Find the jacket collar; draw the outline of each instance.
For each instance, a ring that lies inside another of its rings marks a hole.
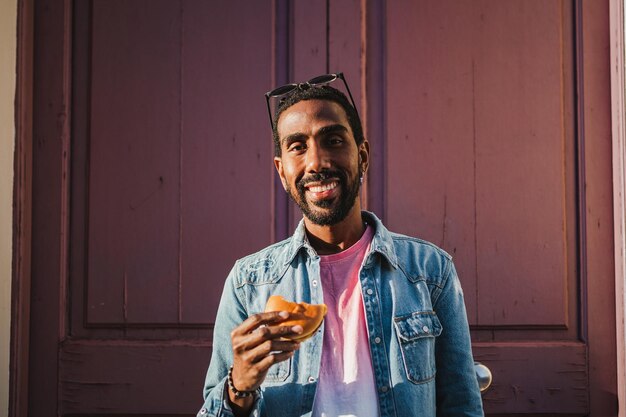
[[[375,233],[372,240],[371,247],[371,252],[377,252],[384,256],[393,267],[397,269],[397,256],[395,251],[391,233],[386,228],[378,217],[374,213],[366,211],[362,211],[362,219],[375,228]],[[310,244],[307,237],[303,218],[299,223],[293,235],[289,244],[285,261],[285,265],[291,263],[300,250],[303,248],[310,257],[317,257],[316,252]]]

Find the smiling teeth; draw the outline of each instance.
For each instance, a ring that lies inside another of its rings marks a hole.
[[[333,189],[337,186],[337,183],[335,182],[327,184],[324,185],[310,187],[309,190],[316,193],[325,191]]]

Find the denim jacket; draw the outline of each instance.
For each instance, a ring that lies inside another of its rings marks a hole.
[[[450,255],[430,243],[388,231],[373,213],[363,212],[363,219],[376,228],[371,248],[362,265],[360,277],[373,370],[378,391],[379,416],[483,416],[482,403],[473,365],[469,332],[462,290]],[[324,302],[319,273],[321,260],[307,240],[304,225],[302,221],[292,237],[237,261],[227,279],[215,322],[213,350],[203,392],[205,401],[197,416],[233,416],[227,401],[226,376],[233,359],[229,333],[250,315],[263,311],[269,295],[282,295],[288,300],[318,304]],[[292,358],[271,367],[250,415],[276,417],[307,416],[311,414],[320,367],[323,336],[323,327],[312,338],[304,342]]]

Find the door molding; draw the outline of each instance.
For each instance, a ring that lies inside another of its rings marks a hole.
[[[577,47],[578,71],[578,133],[585,146],[580,150],[584,159],[584,180],[579,186],[585,191],[580,220],[585,234],[583,252],[584,267],[582,284],[587,299],[583,301],[587,308],[581,312],[586,318],[583,336],[588,344],[590,415],[618,415],[618,385],[616,367],[617,359],[616,322],[616,294],[615,237],[613,186],[614,174],[610,162],[614,156],[612,145],[611,104],[610,34],[608,29],[611,18],[609,1],[591,4],[580,0],[576,0],[577,36],[581,37]]]
[[[626,337],[624,323],[624,311],[626,302],[625,291],[626,258],[625,213],[626,208],[625,185],[626,170],[625,161],[626,155],[625,142],[625,120],[626,110],[624,88],[625,90],[624,73],[625,68],[624,53],[625,42],[624,23],[624,0],[611,0],[609,5],[610,11],[610,45],[611,99],[612,151],[613,181],[614,246],[615,268],[616,318],[617,368],[617,392],[619,404],[626,404]],[[626,411],[623,407],[619,407],[619,417],[626,417]]]
[[[9,380],[9,417],[26,417],[28,412],[28,388],[30,312],[32,201],[32,167],[33,109],[33,70],[34,0],[18,0],[17,27],[17,76],[15,102],[16,139],[14,160],[13,215],[13,250],[12,265],[10,367]]]

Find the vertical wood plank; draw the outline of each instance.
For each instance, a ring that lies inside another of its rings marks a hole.
[[[349,84],[350,89],[360,115],[365,112],[361,105],[362,101],[361,81],[363,74],[361,67],[362,44],[361,35],[361,25],[362,13],[360,0],[347,0],[340,2],[329,2],[328,17],[328,64],[329,72],[343,72]],[[343,85],[332,85],[343,91]]]
[[[366,189],[367,207],[386,223],[386,191],[385,187],[386,169],[386,82],[386,22],[386,2],[382,0],[362,0],[362,6],[365,16],[362,29],[364,46],[363,51],[364,72],[362,98],[365,107],[362,117],[364,132],[370,143],[371,155],[371,161],[368,174],[366,178]]]
[[[395,23],[389,31],[387,95],[394,98],[388,102],[387,156],[389,161],[387,183],[388,223],[395,229],[433,241],[454,255],[464,289],[471,324],[484,326],[534,325],[564,328],[576,322],[568,314],[568,306],[575,298],[569,289],[575,288],[573,248],[575,232],[568,218],[574,218],[573,116],[571,110],[571,85],[563,82],[570,79],[571,67],[563,64],[563,50],[570,48],[571,35],[564,34],[560,2],[496,2],[486,1],[463,4],[452,2],[422,2],[403,7],[388,5],[388,18]]]
[[[587,328],[590,364],[590,385],[591,415],[616,415],[618,409],[616,388],[617,378],[615,366],[616,350],[615,327],[615,289],[613,256],[606,256],[614,253],[614,236],[612,208],[613,201],[612,186],[611,150],[610,67],[606,64],[610,62],[609,23],[609,11],[608,2],[592,5],[587,2],[579,1],[577,5],[582,44],[578,50],[581,73],[581,115],[584,121],[581,133],[583,137],[586,180],[585,187],[586,236],[587,284]]]
[[[32,221],[32,210],[33,104],[34,12],[35,6],[33,0],[22,0],[17,2],[18,17],[17,22],[17,69],[15,110],[16,114],[16,136],[14,190],[13,195],[14,207],[13,247],[11,297],[12,302],[11,313],[10,360],[9,379],[9,408],[8,412],[10,417],[26,417],[28,410],[28,371],[30,342],[29,337],[30,322]]]
[[[626,62],[624,58],[624,49],[626,41],[624,27],[624,1],[612,0],[609,3],[610,29],[610,52],[612,132],[613,204],[615,274],[616,314],[617,392],[619,405],[626,403],[626,336],[624,327],[626,296],[624,290],[626,271],[626,237],[625,230],[626,198],[625,194],[626,188],[626,167],[625,163],[626,151],[624,140],[626,131],[625,120],[626,115],[625,82],[625,76]],[[620,407],[618,416],[622,417],[626,416],[626,411],[624,407]]]
[[[31,313],[29,376],[29,415],[48,415],[58,413],[58,343],[65,333],[64,322],[66,307],[65,295],[67,255],[67,188],[69,179],[67,162],[69,158],[69,123],[70,93],[69,86],[71,55],[70,51],[71,29],[71,5],[69,1],[57,2],[41,1],[35,3],[35,45],[46,45],[45,49],[36,46],[34,59],[33,136],[33,195],[32,226],[35,237],[32,241],[32,258]]]
[[[292,24],[290,32],[291,44],[291,63],[292,69],[290,82],[304,82],[316,76],[328,73],[328,31],[327,0],[316,0],[304,2],[293,0],[290,4]],[[290,202],[289,207],[289,234],[291,234],[302,217],[301,211],[294,203]]]
[[[328,39],[327,0],[316,0],[304,2],[295,0],[291,2],[292,18],[293,23],[290,35],[292,39],[291,51],[292,78],[291,82],[303,82],[315,76],[323,74],[328,70],[328,52],[327,45]]]
[[[477,14],[473,3],[439,2],[393,3],[387,4],[386,75],[386,139],[385,216],[390,229],[423,238],[441,246],[453,255],[462,281],[470,323],[477,323],[477,290],[474,191],[475,187],[474,156],[474,95],[472,52],[472,26]]]
[[[361,8],[361,0],[351,0],[347,1],[337,2],[328,1],[328,52],[329,72],[343,72],[351,91],[362,125],[365,111],[363,104],[363,94],[362,90],[364,74],[362,66],[363,47],[362,32],[362,26],[365,13]],[[367,210],[367,175],[365,175],[360,194],[362,208]],[[334,85],[338,88],[348,96],[342,85]]]
[[[566,216],[575,217],[575,213],[566,211],[574,190],[567,188],[566,179],[574,176],[573,137],[565,134],[572,131],[573,119],[564,115],[571,104],[564,100],[572,86],[563,82],[571,68],[563,63],[563,49],[571,49],[571,34],[562,35],[561,6],[559,2],[529,2],[507,3],[484,1],[481,5],[473,35],[476,47],[473,52],[475,136],[476,260],[479,295],[478,323],[484,325],[525,323],[569,325],[566,315],[568,285],[573,289],[574,281],[568,280],[567,272],[575,265],[568,256]],[[512,297],[503,302],[503,294]]]
[[[272,83],[269,90],[279,86],[284,85],[290,82],[290,50],[291,44],[289,35],[291,28],[291,0],[272,0],[272,26],[273,30],[272,37]],[[283,189],[280,178],[274,168],[272,168],[273,183],[271,191],[273,195],[272,220],[274,227],[271,240],[275,242],[287,238],[291,233],[289,219],[290,201]],[[272,133],[271,129],[268,129],[268,137],[272,142],[272,152],[274,152]]]
[[[139,323],[144,322],[170,323],[178,321],[179,225],[180,145],[179,141],[181,117],[180,98],[180,23],[179,3],[161,0],[125,2],[94,1],[93,12],[91,131],[89,173],[89,211],[88,317],[90,323],[123,322]]]
[[[182,245],[181,320],[186,323],[209,323],[214,319],[224,281],[235,260],[258,250],[271,243],[272,225],[272,196],[269,192],[272,183],[273,157],[263,94],[271,88],[272,72],[271,52],[272,45],[271,2],[224,1],[220,2],[193,1],[184,3],[184,19],[182,43],[182,164],[181,189]],[[229,42],[215,42],[226,38]]]

